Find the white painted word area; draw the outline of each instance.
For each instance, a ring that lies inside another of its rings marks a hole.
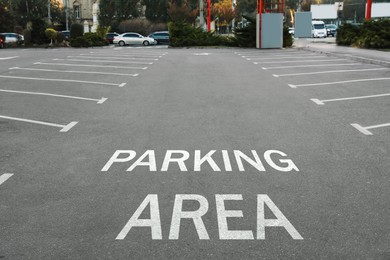
[[[227,210],[225,206],[225,202],[230,201],[239,201],[243,199],[241,194],[216,194],[215,197],[216,214],[218,226],[219,240],[264,240],[266,237],[266,228],[275,227],[282,227],[290,235],[293,240],[302,240],[303,238],[290,222],[269,197],[267,194],[257,194],[257,216],[255,225],[256,234],[250,230],[233,230],[229,228],[228,219],[237,218],[242,218],[244,213],[240,210]],[[182,219],[191,219],[196,233],[201,240],[209,240],[210,238],[205,224],[202,218],[209,210],[209,202],[205,197],[197,194],[176,194],[174,203],[169,232],[167,236],[169,240],[178,240],[179,238]],[[117,236],[115,240],[124,240],[133,227],[138,227],[147,228],[151,235],[152,240],[162,240],[163,238],[158,196],[157,194],[148,194],[124,227]],[[201,206],[196,210],[189,211],[183,209],[183,203],[190,201],[196,202]],[[275,217],[274,219],[265,219],[265,206],[268,207]],[[150,219],[140,219],[140,217],[145,210],[150,212]],[[186,225],[189,225],[187,220]]]
[[[208,164],[214,172],[219,172],[223,170],[229,172],[236,168],[240,171],[245,171],[244,161],[248,168],[248,165],[261,172],[266,171],[263,162],[267,163],[271,168],[281,172],[300,171],[291,159],[287,158],[287,154],[277,150],[267,150],[260,157],[256,150],[251,150],[251,154],[246,154],[239,150],[228,151],[224,150],[219,151],[215,150],[204,152],[200,150],[195,150],[192,154],[185,150],[166,150],[165,155],[161,158],[157,158],[154,150],[147,150],[139,155],[133,150],[116,150],[100,171],[107,172],[115,164],[125,164],[130,166],[125,170],[130,172],[139,167],[143,167],[143,169],[148,169],[151,173],[159,170],[164,173],[170,169],[178,169],[184,172],[188,171],[188,165],[193,165],[193,171],[197,172],[201,171],[202,165]]]

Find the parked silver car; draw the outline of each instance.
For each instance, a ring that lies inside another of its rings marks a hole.
[[[113,43],[116,44],[117,44],[121,46],[128,45],[145,45],[143,46],[153,45],[157,44],[157,41],[155,39],[148,37],[146,37],[138,33],[131,32],[127,32],[115,37],[114,36]]]

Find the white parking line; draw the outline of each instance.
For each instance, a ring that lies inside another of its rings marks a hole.
[[[102,68],[106,68],[125,69],[132,69],[141,70],[145,70],[149,67],[131,67],[115,66],[97,65],[79,64],[74,64],[56,63],[51,63],[37,62],[33,64],[36,65],[44,65],[59,66],[63,66],[82,67],[91,67]]]
[[[41,69],[27,68],[11,67],[13,68],[9,68],[9,70],[21,70],[36,71],[55,72],[67,73],[86,74],[92,74],[107,75],[126,76],[130,76],[135,77],[139,75],[140,74],[133,74],[115,73],[104,72],[88,71],[71,71],[61,70],[45,69]]]
[[[15,174],[9,173],[5,173],[1,175],[0,178],[0,185],[4,183],[6,181]]]
[[[316,98],[311,99],[312,101],[318,105],[324,105],[324,103],[329,102],[341,101],[350,100],[364,99],[369,98],[374,98],[379,97],[390,96],[390,93],[386,93],[388,94],[380,94],[376,95],[362,96],[353,97],[343,98],[332,99],[324,100],[314,99]]]
[[[112,56],[88,56],[81,54],[79,55],[81,56],[67,56],[67,58],[83,58],[94,59],[98,59],[106,61],[110,61],[114,59],[113,58]],[[131,57],[127,57],[122,56],[118,57],[115,57],[115,60],[119,59],[128,60],[148,60],[157,61],[160,59],[156,58],[145,58]]]
[[[4,57],[0,58],[0,60],[6,60],[18,58],[20,56],[13,56],[11,57]]]
[[[118,84],[112,83],[98,82],[88,81],[84,81],[65,79],[60,79],[42,78],[23,77],[13,76],[8,76],[0,75],[1,78],[21,79],[28,80],[48,81],[65,82],[81,83],[90,84],[102,85],[106,85],[122,87],[127,84],[125,83]]]
[[[0,92],[12,93],[23,94],[37,95],[48,96],[65,98],[82,100],[93,101],[97,102],[97,104],[101,104],[105,102],[108,99],[103,97],[100,99],[96,99],[88,98],[73,96],[62,95],[47,93],[34,92],[20,91],[10,90],[0,89]]]
[[[291,61],[276,61],[260,62],[253,62],[255,65],[260,64],[264,64],[281,63],[302,63],[319,62],[327,62],[336,61],[347,60],[345,59],[325,59],[321,60],[307,60]]]
[[[103,62],[115,63],[128,64],[146,64],[150,65],[154,63],[152,62],[148,62],[126,61],[120,61],[104,60]],[[60,59],[56,58],[58,59],[54,59],[52,60],[59,61],[69,61],[86,62],[97,62],[102,63],[102,61],[96,60],[91,60],[73,59]]]
[[[0,118],[11,120],[18,121],[26,122],[36,124],[49,126],[61,128],[60,132],[66,132],[68,131],[79,122],[77,121],[73,121],[71,122],[67,125],[63,125],[52,123],[27,119],[13,117],[5,116],[0,115]]]
[[[288,84],[289,87],[294,88],[308,86],[317,86],[328,85],[332,85],[348,83],[360,82],[371,81],[377,81],[386,80],[390,80],[390,78],[373,78],[371,79],[365,79],[349,80],[345,81],[329,82],[318,83],[306,84],[297,84],[299,85]]]
[[[305,55],[299,55],[301,56],[286,56],[270,57],[257,57],[259,58],[254,57],[250,58],[247,58],[245,59],[249,61],[254,60],[259,61],[263,60],[267,60],[282,59],[301,59],[303,58],[301,57]],[[326,56],[324,55],[320,55],[322,56],[318,56],[316,57],[322,58],[326,58]],[[310,56],[312,56],[311,54]]]
[[[283,57],[287,58],[292,57],[297,57],[297,54],[290,55],[282,54],[273,54],[272,57],[276,57],[280,58]],[[271,55],[264,55],[258,56],[260,55],[254,55],[256,56],[250,55],[252,56],[240,56],[243,58],[247,58],[251,59],[256,58],[271,57]],[[306,56],[317,56],[320,54],[313,53],[311,54],[299,54],[299,57]],[[322,56],[324,56],[323,54]]]
[[[136,58],[134,57],[141,58],[161,58],[164,56],[162,55],[152,55],[134,54],[126,54],[118,55],[118,53],[115,54],[117,55],[113,55],[105,56],[103,57],[112,58],[123,57]],[[80,56],[91,56],[91,54],[94,54],[103,55],[107,53],[90,52],[92,53],[90,54],[80,54]]]
[[[388,123],[377,125],[368,126],[364,127],[359,124],[355,123],[354,124],[350,124],[354,127],[359,131],[364,134],[367,135],[372,135],[374,134],[366,129],[371,129],[385,127],[390,126],[390,123]]]
[[[305,75],[323,74],[338,73],[351,72],[370,71],[389,70],[388,68],[375,68],[371,69],[365,69],[347,70],[340,70],[324,71],[310,72],[300,73],[282,74],[273,74],[274,77],[298,76]]]
[[[344,64],[317,64],[309,65],[287,66],[268,67],[262,67],[263,70],[280,69],[300,68],[309,67],[329,67],[342,66],[346,66],[363,65],[360,63],[346,63]],[[254,63],[255,65],[255,62]]]

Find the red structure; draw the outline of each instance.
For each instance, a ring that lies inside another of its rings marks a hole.
[[[207,31],[210,32],[211,28],[211,0],[207,0]]]
[[[371,12],[372,4],[372,0],[367,0],[367,4],[366,15],[366,20],[370,20],[371,18]]]

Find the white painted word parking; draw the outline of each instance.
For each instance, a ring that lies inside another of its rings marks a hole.
[[[229,228],[228,219],[237,218],[242,218],[244,213],[240,210],[227,210],[225,206],[225,202],[230,201],[240,201],[244,199],[241,194],[215,194],[215,200],[216,214],[218,226],[219,240],[264,240],[266,237],[266,227],[283,227],[293,240],[302,240],[303,238],[300,234],[270,198],[265,194],[257,194],[257,216],[255,225],[256,235],[256,239],[252,230],[233,230]],[[209,240],[210,238],[206,225],[202,219],[209,210],[209,202],[205,197],[197,194],[176,194],[173,209],[168,237],[169,240],[178,240],[180,235],[181,219],[191,219],[194,227],[193,231],[196,232],[200,240]],[[115,240],[124,240],[133,227],[146,229],[146,232],[151,233],[152,240],[162,240],[163,238],[158,196],[157,194],[148,194],[124,227],[117,236]],[[191,201],[199,203],[199,208],[193,211],[183,210],[183,205],[185,201]],[[268,207],[275,217],[274,219],[265,219],[265,206]],[[150,219],[140,219],[140,215],[149,207]]]
[[[124,164],[129,166],[126,171],[130,172],[139,167],[143,167],[151,172],[159,170],[164,173],[170,169],[179,169],[184,172],[188,171],[188,164],[193,165],[193,171],[200,172],[203,164],[208,164],[214,172],[219,172],[223,170],[229,172],[233,171],[233,167],[239,171],[245,171],[244,162],[260,172],[266,171],[263,162],[264,160],[271,168],[281,172],[300,171],[292,160],[288,158],[287,154],[277,150],[267,150],[262,155],[263,161],[256,150],[252,150],[250,156],[239,150],[230,151],[226,150],[216,151],[218,150],[211,150],[207,152],[203,152],[200,150],[195,150],[193,154],[185,150],[167,150],[162,158],[157,158],[154,150],[147,150],[138,157],[136,151],[132,150],[116,150],[101,170],[103,172],[109,171],[114,164]],[[223,161],[218,166],[217,161]]]

